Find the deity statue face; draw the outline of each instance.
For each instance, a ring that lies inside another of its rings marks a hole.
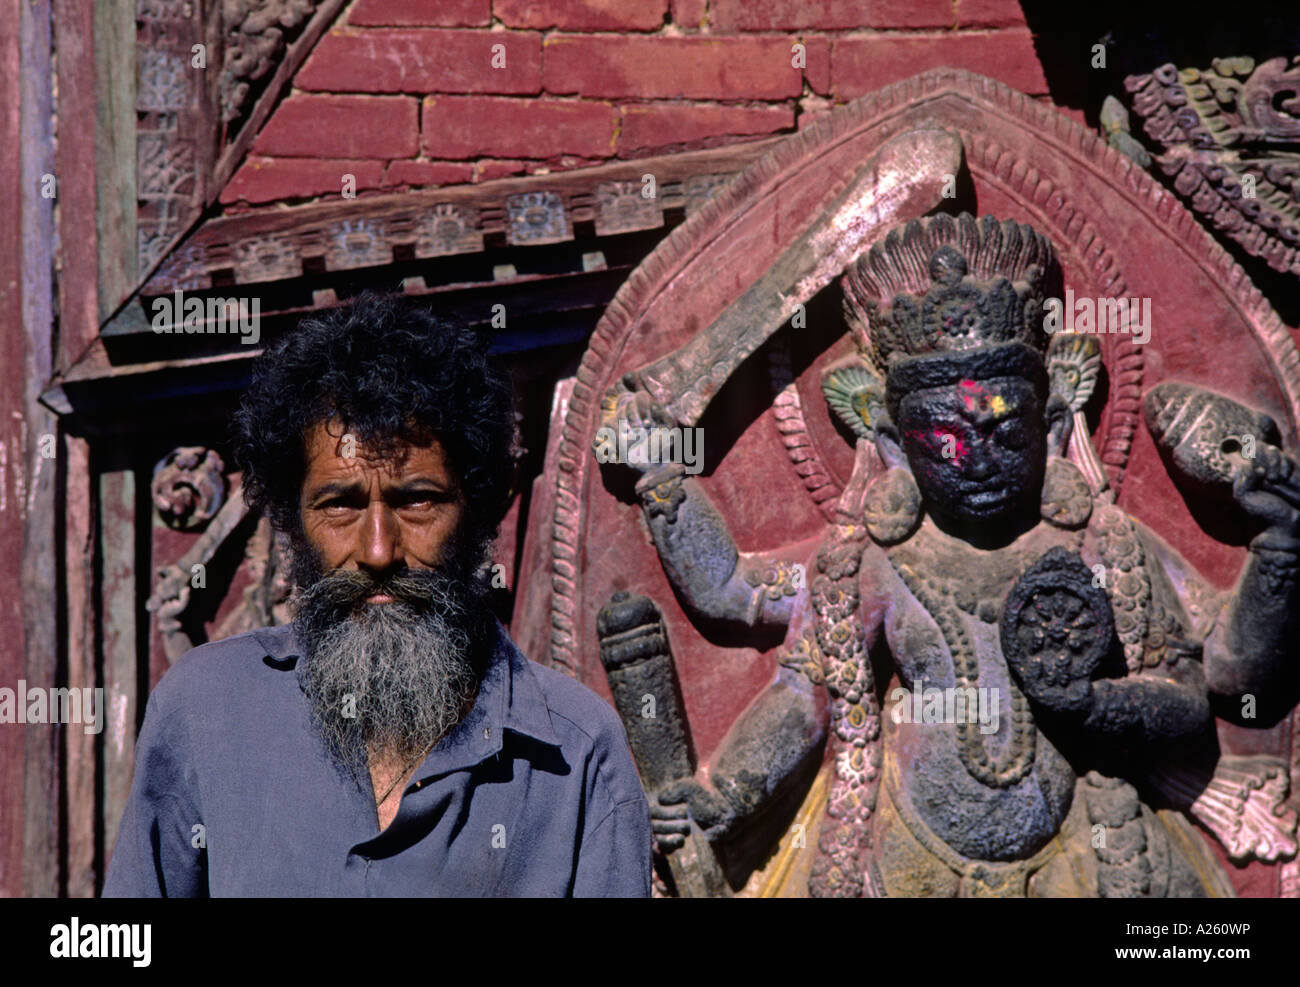
[[[897,423],[904,450],[929,512],[959,524],[1002,524],[1031,512],[1036,517],[1045,465],[1046,433],[1043,402],[1032,382],[1011,375],[981,380],[963,379],[954,384],[914,390],[898,403]]]

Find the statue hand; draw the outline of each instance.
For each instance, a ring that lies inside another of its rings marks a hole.
[[[646,451],[645,431],[654,428],[669,428],[675,425],[668,413],[644,391],[631,391],[621,382],[608,391],[603,400],[599,427],[591,445],[600,463],[620,463],[642,473],[659,464],[650,462],[642,453]]]
[[[684,778],[667,784],[658,790],[650,801],[651,826],[659,852],[665,855],[682,846],[689,831],[692,818],[710,838],[715,838],[728,828],[734,820],[734,810],[722,795],[694,778]]]
[[[1262,443],[1257,446],[1255,456],[1242,462],[1233,479],[1233,497],[1248,514],[1265,522],[1270,528],[1279,529],[1291,535],[1300,534],[1300,466],[1276,447]]]

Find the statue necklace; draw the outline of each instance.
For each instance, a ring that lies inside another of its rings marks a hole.
[[[978,687],[978,664],[970,635],[959,610],[986,623],[997,623],[1007,593],[1034,558],[1046,548],[1038,549],[1033,531],[1027,536],[1032,543],[978,554],[955,538],[947,538],[946,553],[970,554],[969,564],[956,566],[956,575],[941,575],[934,563],[941,537],[926,524],[908,541],[887,551],[887,558],[906,586],[935,621],[952,657],[957,688]],[[1009,677],[1011,736],[1000,755],[990,756],[984,736],[969,722],[955,723],[958,755],[968,772],[988,787],[1003,788],[1017,784],[1030,772],[1035,759],[1037,730],[1029,703],[1013,677]],[[1071,535],[1073,550],[1077,552],[1084,536],[1081,531]]]

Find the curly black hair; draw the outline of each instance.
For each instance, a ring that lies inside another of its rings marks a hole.
[[[468,504],[467,534],[481,544],[495,535],[508,504],[513,467],[514,416],[512,390],[507,376],[487,358],[487,340],[463,324],[406,299],[366,292],[346,307],[305,319],[292,331],[270,345],[254,364],[251,383],[235,416],[234,456],[244,472],[243,489],[250,508],[265,511],[276,528],[296,537],[302,532],[298,505],[306,468],[305,435],[313,426],[337,418],[360,442],[383,456],[404,444],[425,445],[435,436],[448,455]]]

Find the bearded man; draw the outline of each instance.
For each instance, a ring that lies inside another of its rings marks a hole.
[[[508,382],[489,364],[482,340],[470,330],[396,301],[367,294],[350,307],[310,321],[269,348],[258,364],[237,420],[236,454],[244,470],[243,493],[293,544],[296,620],[196,648],[177,662],[150,696],[137,748],[135,775],[104,889],[108,896],[649,896],[651,839],[648,809],[621,723],[613,709],[580,683],[524,658],[491,612],[485,562],[509,497],[513,416]]]

